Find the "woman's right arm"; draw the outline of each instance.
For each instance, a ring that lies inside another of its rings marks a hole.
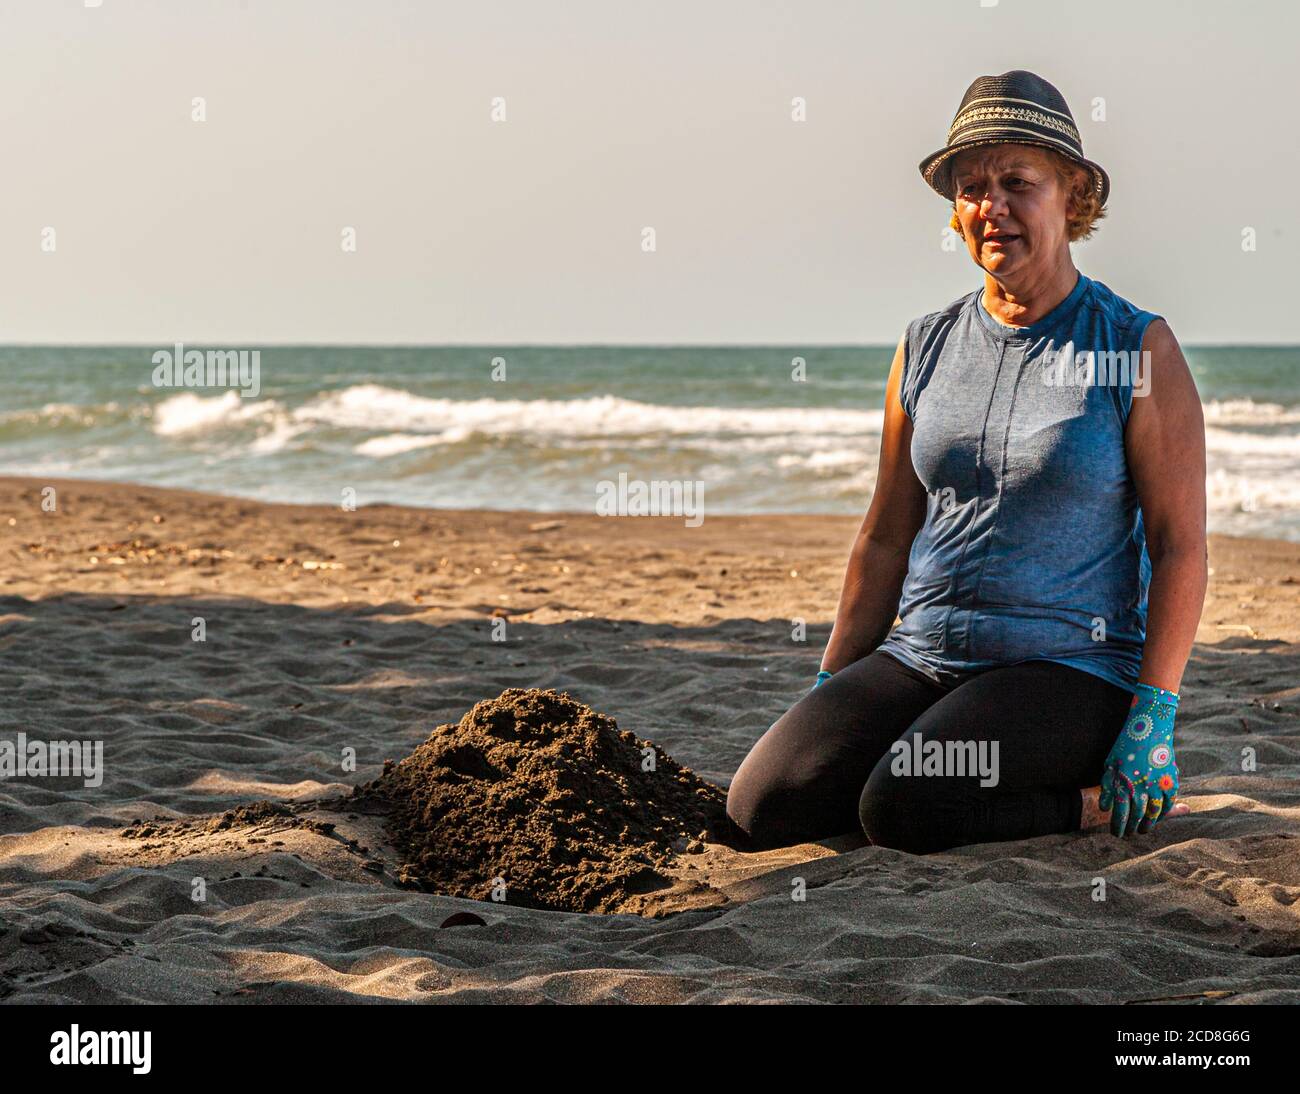
[[[896,617],[911,547],[924,519],[927,495],[912,466],[910,452],[912,425],[899,400],[905,351],[906,334],[897,347],[888,378],[877,482],[866,516],[858,532],[849,557],[833,629],[821,663],[823,671],[834,673],[870,653],[885,639]]]

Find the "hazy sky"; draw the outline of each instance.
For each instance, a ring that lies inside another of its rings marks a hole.
[[[0,342],[387,342],[894,343],[907,321],[978,287],[983,279],[966,254],[940,249],[948,208],[919,178],[917,161],[940,146],[964,89],[977,75],[1028,67],[1062,89],[1081,127],[1086,152],[1112,176],[1110,212],[1094,240],[1073,247],[1077,266],[1140,306],[1166,315],[1183,342],[1300,342],[1300,208],[1299,5],[1292,2],[1096,2],[936,0],[889,3],[470,0],[457,4],[392,0],[108,0],[4,0],[0,5],[0,84],[5,158],[0,207]],[[1242,253],[1241,230],[1255,228],[1259,250]],[[807,100],[807,122],[791,121],[793,97]],[[641,230],[655,228],[657,251],[643,253]],[[356,228],[356,253],[342,251],[343,228]],[[491,121],[493,97],[504,97],[507,121]],[[193,98],[205,98],[207,121],[192,121]],[[1090,120],[1095,97],[1105,99],[1106,121]],[[53,254],[42,250],[44,228],[55,229]]]

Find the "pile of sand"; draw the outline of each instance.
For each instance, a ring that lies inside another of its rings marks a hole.
[[[480,701],[456,724],[441,725],[404,761],[386,763],[383,775],[355,791],[355,798],[382,801],[390,839],[406,859],[398,872],[399,883],[447,894],[555,910],[607,913],[635,909],[637,896],[670,886],[666,870],[676,855],[702,849],[702,840],[726,834],[725,793],[672,760],[666,753],[564,693],[507,688],[497,699]]]

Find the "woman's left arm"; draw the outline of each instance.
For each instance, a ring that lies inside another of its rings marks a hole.
[[[1206,469],[1204,421],[1198,392],[1175,335],[1165,321],[1157,318],[1147,326],[1141,348],[1151,356],[1144,359],[1142,394],[1134,394],[1125,436],[1126,453],[1141,505],[1152,572],[1148,595],[1148,615],[1139,682],[1177,694],[1201,616],[1208,581],[1206,531]]]

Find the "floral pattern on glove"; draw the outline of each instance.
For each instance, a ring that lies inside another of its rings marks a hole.
[[[1101,782],[1100,809],[1110,811],[1110,832],[1119,837],[1150,831],[1158,821],[1172,810],[1179,790],[1179,773],[1174,754],[1174,725],[1179,696],[1173,692],[1139,683],[1123,728],[1107,759]]]

